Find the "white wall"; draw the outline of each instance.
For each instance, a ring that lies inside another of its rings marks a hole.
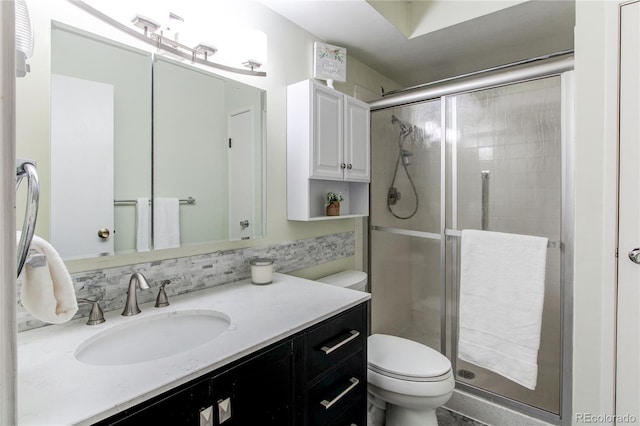
[[[575,51],[576,103],[575,192],[575,231],[573,371],[573,423],[577,423],[575,413],[614,414],[615,289],[616,207],[617,198],[616,175],[617,136],[616,132],[617,96],[617,17],[618,1],[576,1]]]
[[[264,68],[268,75],[264,78],[244,76],[223,72],[219,74],[267,90],[267,192],[266,196],[267,216],[267,238],[254,240],[212,244],[175,250],[166,250],[146,254],[138,253],[125,256],[106,257],[98,259],[68,262],[71,272],[147,261],[153,259],[174,257],[234,248],[267,244],[355,230],[356,220],[348,219],[318,223],[289,222],[286,218],[286,122],[286,85],[312,77],[314,37],[257,2],[198,2],[214,10],[202,10],[201,17],[217,16],[232,24],[260,29],[268,35],[268,62]],[[49,195],[46,183],[49,171],[48,163],[49,116],[50,23],[51,19],[143,48],[147,46],[130,42],[124,35],[91,17],[66,0],[32,0],[28,2],[35,28],[36,44],[34,56],[30,61],[33,73],[18,83],[17,125],[18,141],[18,155],[36,159],[41,164],[40,171],[43,177],[43,206],[46,213]],[[349,56],[347,61],[348,81],[338,89],[351,93],[357,85],[377,94],[383,85],[387,91],[399,86]],[[354,267],[355,259],[351,258],[301,273],[311,278],[340,269]],[[48,229],[48,215],[44,212],[39,229]]]

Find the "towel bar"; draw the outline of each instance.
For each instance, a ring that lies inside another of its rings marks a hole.
[[[562,241],[556,240],[549,240],[547,244],[547,248],[561,248],[564,246],[563,245]],[[446,229],[445,231],[445,235],[451,237],[461,237],[461,230]]]
[[[135,205],[137,201],[132,199],[127,199],[123,200],[114,200],[114,205]],[[179,199],[179,203],[183,204],[187,204],[191,205],[196,203],[196,199],[190,196],[188,198],[184,199]],[[151,203],[151,200],[148,202]]]

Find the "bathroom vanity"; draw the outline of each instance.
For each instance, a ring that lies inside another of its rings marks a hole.
[[[141,305],[142,313],[135,317],[121,317],[117,311],[108,313],[106,322],[98,326],[86,326],[83,319],[65,324],[19,333],[19,424],[77,424],[128,425],[153,423],[195,425],[366,425],[366,343],[369,294],[274,273],[274,284],[256,287],[247,280],[171,298],[171,306],[159,309],[150,304]],[[230,320],[230,326],[218,336],[203,344],[173,355],[147,361],[116,365],[90,365],[75,358],[77,351],[102,333],[113,334],[126,327],[127,321],[152,321],[157,317],[178,312],[198,312],[209,310],[224,313]]]

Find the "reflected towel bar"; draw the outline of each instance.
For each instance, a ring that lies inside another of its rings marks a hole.
[[[136,204],[136,200],[130,199],[126,199],[128,200],[114,200],[114,205],[134,205]],[[189,204],[191,205],[196,203],[196,199],[192,197],[189,197],[185,199],[179,199],[179,203],[182,204]],[[151,203],[151,199],[149,202]]]

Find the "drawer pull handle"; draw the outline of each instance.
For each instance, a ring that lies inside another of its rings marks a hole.
[[[331,408],[336,403],[359,384],[359,380],[357,378],[353,377],[352,378],[348,380],[351,384],[343,391],[333,399],[331,401],[323,400],[319,403],[327,409]]]
[[[348,333],[350,334],[347,338],[332,346],[330,346],[332,347],[324,346],[320,349],[327,355],[344,345],[358,337],[360,335],[359,331],[355,330],[352,330]]]

